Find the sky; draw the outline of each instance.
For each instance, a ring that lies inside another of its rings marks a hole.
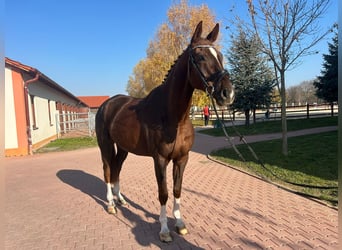
[[[161,24],[167,21],[167,10],[176,2],[172,0],[122,1],[106,0],[5,0],[5,56],[37,69],[76,96],[126,94],[127,83],[135,65],[142,59],[146,57],[146,50]],[[195,6],[206,4],[213,12],[220,23],[223,40],[223,55],[229,46],[229,33],[224,27],[229,25],[229,21],[234,14],[243,19],[247,18],[247,8],[244,0],[188,0],[188,5]],[[288,72],[286,86],[288,87],[299,84],[303,81],[313,79],[320,74],[321,66],[323,62],[322,55],[328,53],[328,42],[331,42],[331,35],[319,43],[315,48],[319,53],[313,56],[302,58],[303,63],[294,70]],[[320,22],[323,29],[327,28],[337,21],[337,0],[332,0],[325,17]]]

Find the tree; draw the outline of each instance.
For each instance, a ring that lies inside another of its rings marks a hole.
[[[301,90],[299,86],[298,85],[296,86],[292,86],[287,89],[286,95],[286,99],[287,105],[301,105]]]
[[[293,86],[287,89],[286,99],[287,105],[292,105],[290,104],[297,105],[301,105],[313,103],[318,101],[317,97],[315,95],[314,80],[309,80],[311,81],[304,81],[299,84],[300,85]]]
[[[278,106],[278,104],[282,103],[281,102],[281,100],[279,90],[278,88],[273,88],[272,93],[271,100],[271,104]]]
[[[313,83],[314,83],[314,80],[310,80],[308,81],[304,81],[300,83],[301,95],[303,104],[311,104],[318,101],[316,96],[315,95],[315,91]]]
[[[238,29],[238,34],[236,37],[232,34],[232,44],[227,54],[228,61],[231,68],[231,79],[234,84],[236,94],[234,103],[231,106],[234,110],[243,111],[245,115],[245,125],[249,126],[250,114],[252,110],[254,124],[256,120],[255,112],[257,108],[269,108],[271,101],[271,95],[273,87],[273,77],[271,69],[268,67],[267,62],[261,51],[259,41],[255,35],[248,35],[241,26]]]
[[[287,70],[296,66],[300,63],[299,58],[316,52],[312,50],[315,45],[329,33],[331,29],[322,29],[319,25],[319,18],[323,16],[327,9],[330,0],[315,0],[311,1],[303,0],[258,0],[256,5],[253,0],[247,0],[252,26],[252,28],[256,33],[261,43],[263,51],[269,58],[273,64],[279,90],[280,90],[281,100],[282,136],[282,154],[288,155],[287,131],[286,110],[286,84],[285,74]]]
[[[168,21],[161,24],[154,38],[150,43],[146,51],[146,58],[141,60],[135,67],[132,74],[129,79],[126,89],[129,95],[137,97],[141,97],[145,96],[155,87],[162,83],[168,71],[189,43],[193,30],[200,21],[203,21],[203,28],[204,32],[209,32],[216,23],[215,17],[207,5],[195,6],[193,7],[188,5],[187,0],[181,0],[179,4],[175,4],[169,8],[167,13]],[[205,93],[195,90],[194,94],[193,103],[195,106],[201,106],[209,101]],[[221,41],[218,38],[217,45]]]
[[[330,103],[331,107],[331,114],[333,117],[333,108],[334,102],[338,101],[338,35],[335,31],[335,35],[332,40],[332,43],[328,43],[329,49],[329,54],[324,54],[323,57],[324,61],[323,65],[323,69],[321,71],[321,76],[318,76],[318,80],[313,83],[316,89],[316,94],[318,98],[321,98]]]

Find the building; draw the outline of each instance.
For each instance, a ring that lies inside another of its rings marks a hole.
[[[79,99],[87,105],[92,113],[96,113],[98,109],[101,105],[104,102],[109,99],[109,96],[78,96]]]
[[[38,70],[34,68],[5,57],[5,156],[15,156],[32,154],[34,150],[57,138],[58,123],[61,118],[64,126],[70,127],[73,126],[72,120],[77,118],[73,114],[84,112],[88,112],[88,106],[82,101]]]

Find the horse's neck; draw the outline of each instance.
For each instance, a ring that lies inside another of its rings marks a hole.
[[[194,90],[188,81],[188,56],[186,50],[179,58],[176,63],[173,67],[164,83],[164,88],[166,89],[167,97],[167,101],[168,103],[167,108],[169,114],[174,114],[175,122],[179,123],[188,119],[191,105],[192,95]]]

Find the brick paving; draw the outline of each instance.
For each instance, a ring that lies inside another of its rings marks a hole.
[[[188,235],[182,236],[172,233],[174,241],[168,244],[160,242],[158,237],[159,227],[159,203],[157,197],[157,187],[151,158],[136,156],[130,153],[121,172],[121,190],[129,203],[129,207],[118,207],[118,214],[114,216],[106,213],[106,190],[102,175],[102,167],[98,148],[93,148],[67,152],[52,153],[16,158],[5,158],[6,184],[5,197],[5,249],[16,249],[156,249],[338,249],[338,212],[334,209],[286,191],[236,170],[211,161],[205,155],[211,146],[219,147],[222,139],[211,139],[198,135],[184,177],[181,210],[189,231]],[[168,211],[170,229],[174,230],[174,220],[172,216],[172,166],[168,165],[169,194]]]

